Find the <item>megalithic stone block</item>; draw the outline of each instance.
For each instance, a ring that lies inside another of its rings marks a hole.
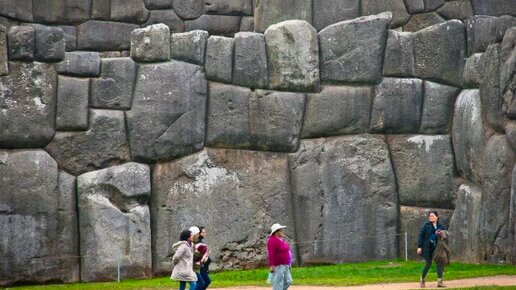
[[[12,26],[8,31],[8,39],[9,59],[12,60],[33,61],[34,57],[35,42],[34,33],[34,27],[30,26]]]
[[[170,53],[172,59],[180,60],[191,63],[199,65],[204,65],[206,49],[207,40],[209,36],[208,32],[201,30],[196,30],[188,32],[171,34],[170,38]]]
[[[131,34],[131,49],[130,53],[132,59],[138,62],[155,62],[166,61],[170,59],[170,29],[164,24],[155,24],[144,28],[142,28],[133,30]]]
[[[233,75],[233,84],[243,86],[254,88],[266,88],[268,84],[267,67],[267,58],[265,40],[263,34],[248,32],[241,32],[234,35],[234,52]]]

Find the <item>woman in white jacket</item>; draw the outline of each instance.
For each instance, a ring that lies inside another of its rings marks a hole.
[[[171,279],[178,280],[179,282],[179,290],[185,290],[187,281],[190,285],[189,290],[195,290],[196,286],[197,276],[193,269],[193,255],[194,251],[192,239],[194,238],[190,230],[183,230],[180,235],[180,241],[173,244],[172,248],[175,252],[175,253],[172,259],[173,269]]]

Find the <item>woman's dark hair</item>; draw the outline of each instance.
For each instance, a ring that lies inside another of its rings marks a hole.
[[[180,234],[180,236],[179,240],[182,241],[187,241],[189,237],[190,239],[191,233],[191,231],[189,230],[183,230]]]
[[[200,231],[201,232],[204,228],[205,230],[205,226],[198,226],[198,227]]]
[[[434,210],[435,211],[429,211],[427,215],[427,217],[431,214],[433,213],[438,219],[439,221],[439,216],[438,212]]]

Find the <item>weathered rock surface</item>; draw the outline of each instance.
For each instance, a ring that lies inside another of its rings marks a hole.
[[[453,208],[452,204],[454,192],[454,180],[455,176],[453,152],[450,135],[420,135],[398,136],[388,136],[389,147],[397,181],[399,202],[404,205],[424,207]]]
[[[308,22],[297,20],[290,20],[271,25],[264,33],[267,51],[267,64],[269,84],[269,88],[273,89],[293,91],[314,91],[318,89],[319,85],[319,52],[317,32]]]
[[[367,135],[359,136],[303,140],[297,153],[289,154],[289,168],[291,175],[294,215],[297,219],[296,230],[300,260],[303,264],[318,263],[337,263],[349,261],[360,261],[376,259],[389,259],[397,256],[396,227],[398,220],[398,212],[396,186],[387,146],[381,138]]]
[[[136,78],[136,73],[137,65],[130,57],[120,57],[118,58],[105,58],[101,60],[101,64],[102,70],[100,74],[100,78],[95,78],[91,80],[91,106],[95,108],[112,109],[121,109],[126,110],[131,108],[133,96],[133,90]]]
[[[130,54],[132,59],[138,62],[158,62],[170,60],[170,31],[167,25],[161,24],[155,24],[144,28],[136,29],[131,32],[131,47]]]
[[[56,114],[56,129],[60,131],[85,130],[88,128],[88,104],[90,80],[87,78],[75,78],[60,76],[58,78],[57,109]]]
[[[514,9],[514,2],[511,0],[500,0],[495,2],[479,0],[471,0],[471,4],[476,15],[488,15],[497,16],[509,14],[516,16],[516,13]]]
[[[241,18],[240,27],[239,31],[244,32],[253,32],[254,30],[254,17],[250,16],[245,16]]]
[[[482,111],[481,102],[478,90],[463,90],[458,96],[455,104],[452,128],[452,137],[455,156],[455,160],[456,166],[460,174],[477,184],[480,184],[479,167],[482,162],[478,157],[482,156],[485,146],[484,137],[485,133],[484,124],[482,117]]]
[[[515,161],[515,156],[504,135],[494,135],[489,140],[486,145],[481,166],[482,178],[481,180],[483,189],[482,204],[480,214],[480,251],[482,260],[491,263],[509,263],[512,252],[511,246],[513,241],[511,234],[511,225],[509,224],[511,211],[511,174]]]
[[[0,16],[4,16],[26,22],[33,22],[33,5],[32,0],[0,0]]]
[[[155,273],[170,273],[172,253],[170,247],[170,241],[176,241],[180,231],[194,225],[203,224],[211,234],[207,240],[213,261],[212,267],[225,269],[236,268],[252,268],[266,265],[265,238],[269,233],[270,226],[277,222],[287,225],[286,233],[290,238],[294,238],[294,222],[291,209],[291,200],[288,171],[287,154],[264,152],[233,150],[206,149],[200,152],[172,162],[157,164],[153,173],[153,191],[151,196],[153,244],[153,266]],[[204,206],[207,204],[217,204],[217,206]]]
[[[29,61],[33,60],[34,56],[34,27],[30,26],[12,26],[8,31],[8,37],[9,59],[12,60],[18,60]]]
[[[420,132],[426,134],[447,134],[450,132],[455,100],[460,92],[460,88],[440,84],[428,81],[424,81],[423,84],[424,88],[423,105],[420,128]]]
[[[406,32],[416,32],[420,30],[424,29],[433,25],[439,24],[445,22],[445,19],[444,19],[438,14],[434,12],[428,12],[430,13],[425,13],[412,15],[407,23],[403,25],[403,31]]]
[[[45,148],[54,158],[59,164],[61,168],[75,175],[78,175],[86,172],[119,164],[130,160],[125,127],[123,112],[119,111],[97,110],[90,110],[89,121],[89,129],[84,132],[57,132],[50,144]]]
[[[104,20],[109,21],[111,18],[110,12],[111,8],[111,1],[99,0],[91,0],[92,2],[91,15],[91,19],[94,20]]]
[[[112,281],[117,278],[117,263],[120,262],[121,278],[148,278],[152,276],[150,217],[148,202],[151,192],[150,166],[131,162],[126,164],[80,175],[77,179],[78,202],[80,229],[80,252],[82,257],[81,262],[81,281]]]
[[[267,57],[265,39],[263,34],[248,32],[241,32],[234,35],[234,52],[233,75],[233,84],[243,86],[254,88],[266,88],[268,83],[267,72]]]
[[[432,26],[417,32],[413,36],[415,63],[415,75],[421,78],[434,80],[442,83],[449,84],[460,87],[462,82],[462,78],[466,43],[464,34],[464,24],[458,20],[451,20],[444,23]]]
[[[91,12],[92,0],[74,1],[76,0],[39,0],[37,1],[33,1],[33,14],[34,22],[38,23],[59,24],[78,24],[87,21],[90,17]]]
[[[361,11],[362,15],[372,15],[381,13],[389,10],[392,14],[392,20],[390,23],[391,28],[398,27],[404,24],[408,21],[410,17],[405,6],[404,0],[361,0]]]
[[[173,0],[144,0],[145,6],[146,4],[147,9],[165,9],[172,8],[172,4]]]
[[[483,77],[484,71],[484,64],[485,54],[481,53],[475,53],[466,59],[463,75],[463,83],[464,87],[471,88],[478,88]]]
[[[467,37],[468,45],[468,54],[480,52],[485,52],[488,46],[497,42],[501,41],[505,32],[504,27],[508,24],[503,20],[508,20],[512,18],[501,18],[483,15],[476,15],[471,18],[466,20]]]
[[[220,36],[210,36],[207,41],[206,48],[206,57],[205,64],[206,78],[210,80],[227,83],[232,83],[233,54],[234,40],[231,38]]]
[[[500,55],[500,44],[494,44],[489,46],[484,56],[484,64],[482,73],[482,77],[480,81],[480,95],[483,113],[486,117],[487,124],[495,130],[499,132],[503,132],[504,122],[502,107],[503,103],[502,93],[500,87],[500,68],[501,64]]]
[[[73,51],[77,49],[77,45],[76,26],[63,25],[59,27],[64,31],[65,45],[65,51]]]
[[[391,13],[387,12],[372,16],[362,17],[347,21],[340,22],[327,27],[319,32],[320,57],[321,69],[321,81],[334,83],[343,82],[361,82],[374,83],[379,82],[382,74],[382,69],[383,56],[387,40],[387,33],[391,18]]]
[[[91,77],[98,76],[100,71],[100,58],[98,52],[88,52],[79,51],[75,52],[67,52],[63,61],[59,62],[55,66],[56,71],[60,74],[66,75]]]
[[[203,0],[175,0],[171,3],[173,3],[173,8],[177,15],[183,19],[194,19],[200,17],[203,13],[204,9]]]
[[[207,14],[235,15],[253,15],[253,5],[252,0],[204,0],[204,12]]]
[[[180,19],[177,15],[174,10],[170,9],[166,10],[152,10],[147,21],[143,26],[145,27],[150,25],[162,23],[169,27],[170,33],[179,33],[184,32],[185,28],[184,21]]]
[[[360,87],[344,86],[325,86],[320,93],[312,94],[308,94],[307,102],[302,134],[301,138],[307,138],[338,135],[368,133],[372,100],[373,96],[371,87],[364,86]]]
[[[8,51],[7,32],[7,28],[4,26],[0,24],[0,76],[3,76],[8,74],[9,73],[8,62]]]
[[[35,60],[39,61],[48,62],[57,62],[63,60],[65,55],[65,46],[64,31],[59,27],[54,27],[39,25],[34,25],[35,31],[35,40],[34,44],[35,56]]]
[[[138,72],[132,108],[126,113],[132,160],[148,162],[159,160],[168,160],[187,155],[202,149],[204,143],[207,84],[202,67],[182,62],[172,61],[165,63],[140,65]]]
[[[111,4],[110,11],[110,19],[116,21],[140,24],[146,22],[149,16],[149,12],[146,8],[143,0],[110,0]]]
[[[422,81],[418,79],[384,78],[380,84],[375,89],[376,95],[373,100],[370,127],[370,131],[376,133],[416,133],[419,129],[421,110],[423,100]]]
[[[232,36],[239,31],[240,25],[240,16],[211,15],[203,15],[198,18],[194,20],[185,21],[185,31],[199,30],[203,30],[208,31],[210,35]]]
[[[435,11],[445,19],[449,20],[453,19],[464,20],[473,16],[474,14],[471,4],[470,0],[459,0],[455,1],[446,1],[444,5]]]
[[[256,32],[263,33],[269,26],[286,20],[303,20],[308,22],[312,22],[312,1],[308,0],[284,0],[280,1],[274,0],[265,0],[261,1],[254,1],[255,7],[254,13],[255,19],[254,26]]]
[[[453,235],[454,241],[450,246],[453,260],[464,262],[473,263],[480,261],[479,235],[480,215],[482,204],[482,189],[471,183],[462,183],[458,189],[456,205],[450,224],[449,232]]]
[[[2,258],[0,265],[0,285],[7,286],[17,282],[30,283],[41,283],[53,281],[74,282],[79,281],[78,242],[75,185],[75,178],[59,170],[56,162],[43,150],[0,150],[0,176],[2,176],[2,185],[0,189],[0,251]]]
[[[383,63],[383,76],[413,77],[415,68],[413,46],[413,33],[398,32],[393,30],[389,30]]]
[[[500,88],[502,92],[506,92],[506,91],[511,89],[511,82],[514,81],[514,77],[516,74],[516,24],[513,28],[507,29],[504,37],[500,46],[500,60],[501,64],[500,73]]]
[[[9,62],[10,74],[0,78],[0,122],[1,126],[0,135],[0,148],[35,148],[45,146],[52,138],[55,132],[56,93],[57,87],[57,75],[52,65],[44,63],[34,62],[27,63],[17,62]]]
[[[209,35],[207,31],[199,30],[189,32],[172,34],[170,37],[170,52],[172,59],[180,60],[203,66],[204,64],[206,50],[206,46]]]
[[[134,24],[91,20],[77,26],[77,32],[78,50],[91,50],[95,51],[110,50],[126,50],[130,49],[130,37],[132,30],[139,28],[139,26]]]
[[[450,224],[450,221],[454,212],[453,210],[438,208],[426,208],[407,206],[400,206],[399,212],[400,228],[400,233],[403,234],[400,238],[400,240],[404,240],[405,231],[407,234],[407,252],[409,260],[419,260],[422,258],[416,253],[417,245],[417,241],[420,227],[424,222],[428,220],[427,216],[430,211],[437,211],[439,215],[439,220],[448,228]],[[403,258],[404,256],[405,247],[403,242],[400,242],[399,247],[400,254]]]
[[[347,20],[351,20],[360,16],[360,0],[319,0],[315,6],[314,4],[312,8],[313,20],[313,26],[319,31],[332,24]]]
[[[512,255],[510,258],[510,260],[513,264],[516,263],[516,227],[515,223],[516,219],[516,202],[514,202],[516,199],[516,171],[514,167],[512,171],[511,193],[512,208],[510,208],[509,225],[512,225],[512,229],[511,227],[510,230],[513,236],[512,249]],[[513,146],[513,150],[514,152],[514,148]]]

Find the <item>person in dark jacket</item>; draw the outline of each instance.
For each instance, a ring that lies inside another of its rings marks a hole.
[[[425,265],[422,270],[420,281],[420,287],[423,288],[425,287],[425,279],[426,275],[432,264],[433,254],[437,245],[438,240],[438,236],[442,231],[447,229],[443,224],[439,222],[439,217],[437,211],[430,211],[427,216],[428,220],[420,227],[417,244],[417,254],[423,257],[425,261]],[[443,275],[444,265],[436,262],[438,281],[438,287],[445,287],[443,283]]]
[[[206,290],[211,282],[211,278],[209,276],[209,266],[211,263],[211,259],[208,254],[210,254],[209,249],[205,243],[204,244],[204,240],[206,233],[206,228],[203,226],[199,226],[199,231],[200,229],[198,241],[200,251],[203,255],[200,261],[201,264],[200,273],[204,281],[204,287],[202,290]],[[205,251],[202,251],[202,245],[204,245]]]

